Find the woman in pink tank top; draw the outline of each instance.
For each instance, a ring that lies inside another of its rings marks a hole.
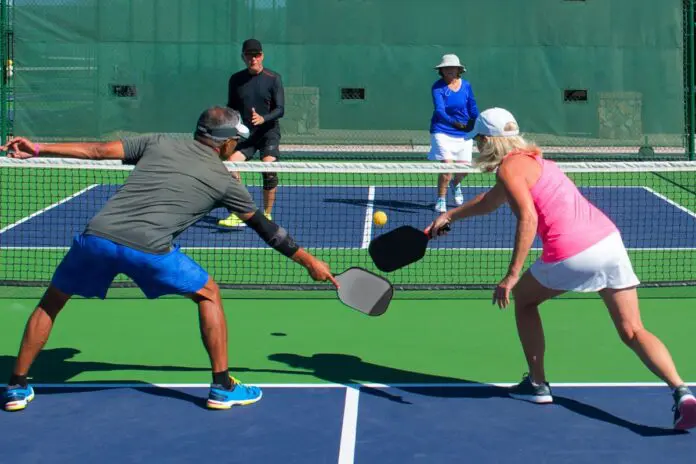
[[[551,403],[553,399],[544,368],[545,341],[538,305],[567,291],[599,292],[624,343],[634,351],[648,368],[672,388],[674,403],[674,427],[678,429],[696,428],[696,399],[679,375],[669,352],[662,342],[644,327],[641,320],[636,287],[639,283],[617,228],[607,216],[583,196],[574,184],[554,162],[544,159],[538,147],[525,141],[512,114],[502,108],[491,108],[480,114],[469,137],[475,139],[480,155],[475,164],[484,171],[496,173],[496,185],[465,204],[440,215],[425,231],[435,237],[448,233],[444,226],[458,220],[490,213],[507,201],[518,220],[513,252],[508,271],[494,291],[493,302],[506,309],[513,293],[518,332],[530,371],[519,384],[510,389],[509,396],[537,403]],[[522,270],[536,234],[543,244],[542,256],[522,275]]]

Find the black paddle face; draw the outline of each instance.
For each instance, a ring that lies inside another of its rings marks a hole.
[[[423,258],[425,254],[429,240],[428,236],[422,231],[411,226],[402,226],[378,237],[371,241],[368,250],[370,255],[378,269],[384,272],[392,272],[406,266]]]
[[[338,292],[339,299],[348,306],[369,316],[379,316],[385,313],[393,296],[394,290],[391,284],[384,278],[361,268],[351,268],[335,276],[340,285]]]

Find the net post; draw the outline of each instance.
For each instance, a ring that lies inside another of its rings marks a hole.
[[[686,42],[687,54],[685,66],[687,66],[687,132],[687,149],[688,159],[692,160],[696,159],[695,152],[695,132],[694,123],[696,119],[696,110],[695,89],[696,85],[694,73],[695,73],[694,65],[694,22],[696,19],[694,16],[694,0],[686,0],[687,4],[687,16],[686,20],[688,37]]]
[[[643,145],[639,148],[638,152],[639,156],[643,157],[644,158],[651,158],[655,156],[655,152],[653,148],[649,143],[648,136],[646,136],[648,135],[644,136],[644,141]]]
[[[7,94],[7,86],[9,85],[8,70],[9,58],[8,41],[9,31],[7,25],[8,21],[7,0],[0,0],[0,58],[2,61],[2,71],[3,75],[0,81],[0,139],[3,146],[6,142],[8,133],[7,129],[8,127]]]

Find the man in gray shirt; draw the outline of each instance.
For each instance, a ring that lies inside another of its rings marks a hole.
[[[203,112],[198,121],[193,140],[179,140],[160,135],[150,135],[103,143],[36,144],[24,138],[14,138],[1,148],[14,158],[29,158],[38,155],[100,160],[113,159],[136,166],[123,186],[88,224],[84,232],[76,237],[70,249],[56,270],[50,285],[28,321],[13,373],[4,394],[4,409],[11,411],[23,410],[34,397],[34,391],[27,381],[29,368],[49,337],[55,319],[72,295],[104,299],[114,278],[121,273],[131,277],[149,299],[169,294],[183,294],[198,304],[202,338],[212,364],[213,378],[207,404],[211,409],[228,409],[237,404],[249,404],[262,399],[260,388],[241,384],[228,374],[227,329],[219,287],[203,268],[172,243],[176,237],[216,207],[225,207],[258,233],[267,244],[307,269],[312,278],[318,281],[329,281],[338,286],[327,265],[299,247],[285,229],[269,220],[256,206],[246,188],[230,175],[223,163],[236,149],[237,143],[250,133],[242,123],[238,112],[228,108],[214,107]]]

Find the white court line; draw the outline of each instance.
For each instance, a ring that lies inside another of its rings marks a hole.
[[[23,247],[21,246],[17,247],[11,246],[6,247],[0,246],[0,250],[8,250],[12,251],[16,250],[20,251],[35,250],[61,251],[69,250],[70,247],[66,246],[55,247],[49,246],[43,247],[45,246],[27,246]]]
[[[654,195],[666,202],[695,218],[696,218],[696,213],[670,199],[663,195],[648,187],[643,186],[643,188]]]
[[[365,214],[362,243],[361,244],[361,249],[367,249],[371,240],[372,228],[372,217],[374,209],[375,190],[376,190],[374,186],[370,186],[368,189],[368,202]]]
[[[353,464],[355,452],[357,427],[359,398],[360,392],[359,385],[346,387],[346,391],[340,443],[338,460],[338,464]]]
[[[39,215],[64,203],[73,199],[78,196],[99,185],[100,184],[93,184],[77,192],[72,195],[52,204],[47,207],[40,210],[34,213],[27,217],[20,219],[20,220],[1,229],[0,230],[0,234],[1,234],[31,219]]]
[[[470,388],[510,387],[519,382],[497,382],[495,383],[397,383],[389,384],[375,383],[353,384],[349,385],[332,383],[248,383],[263,388],[280,388],[304,389],[326,388],[332,389],[343,388],[356,389],[357,387],[368,388]],[[69,389],[83,389],[100,388],[104,389],[115,388],[210,388],[210,383],[69,383],[29,383],[36,388]],[[568,388],[616,388],[667,387],[665,383],[657,382],[568,382],[564,383],[551,383],[551,387]],[[696,387],[696,382],[686,382],[687,386]],[[6,383],[0,385],[0,387],[6,387]]]

